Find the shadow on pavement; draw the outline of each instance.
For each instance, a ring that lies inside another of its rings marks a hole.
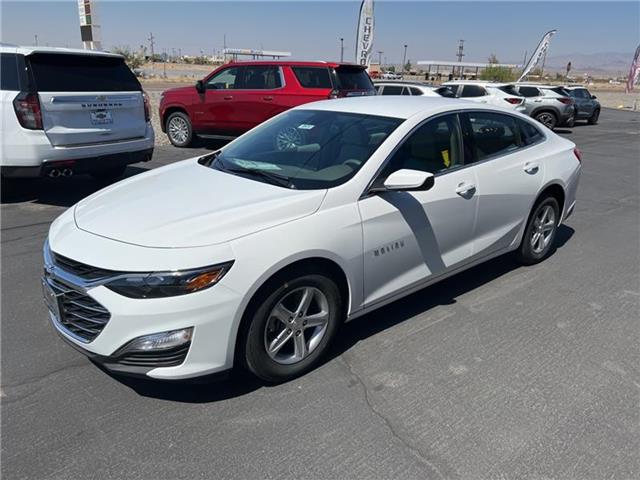
[[[347,351],[360,341],[375,335],[418,315],[423,313],[436,306],[454,304],[457,297],[498,278],[518,268],[524,268],[517,262],[512,254],[507,254],[479,265],[417,292],[346,324],[341,328],[333,346],[323,360],[322,364],[329,362]],[[259,388],[270,387],[246,372],[235,370],[229,373],[229,378],[224,380],[213,377],[205,377],[192,381],[166,382],[118,376],[108,372],[106,373],[143,396],[187,403],[206,403],[232,398],[249,393]],[[557,231],[555,250],[563,247],[575,233],[574,229],[563,224]]]

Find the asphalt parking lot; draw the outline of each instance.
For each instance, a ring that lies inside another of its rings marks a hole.
[[[61,341],[50,326],[40,292],[41,248],[51,221],[69,206],[101,186],[85,177],[2,184],[2,326],[2,477],[9,479],[343,478],[498,479],[640,479],[640,208],[640,114],[604,109],[599,126],[580,126],[561,132],[583,149],[584,166],[576,211],[558,234],[558,250],[544,263],[524,269],[507,257],[499,258],[426,289],[346,325],[329,360],[314,372],[285,385],[265,387],[241,374],[225,382],[198,384],[164,384],[111,377]],[[204,152],[208,148],[187,150],[159,147],[151,164],[128,168],[128,175]]]

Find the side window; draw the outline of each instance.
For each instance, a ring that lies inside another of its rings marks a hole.
[[[383,90],[382,95],[401,95],[402,93],[403,88],[402,86],[394,85],[385,85]]]
[[[333,88],[328,68],[322,67],[292,67],[293,72],[301,86],[304,88],[324,88],[329,89]]]
[[[411,93],[409,87],[404,87],[402,93],[402,95],[408,96],[412,94]]]
[[[19,91],[20,89],[16,54],[0,54],[0,89],[7,91]]]
[[[423,93],[420,89],[414,87],[410,87],[411,94],[415,96],[419,96],[424,94]]]
[[[401,169],[411,169],[434,173],[442,172],[463,164],[460,152],[460,132],[457,115],[446,115],[429,121],[420,127],[405,140],[389,162],[381,178],[382,183],[391,173]]]
[[[527,145],[531,145],[543,139],[544,137],[540,130],[532,124],[530,122],[518,119],[518,124],[521,134],[523,142]]]
[[[455,95],[457,95],[459,89],[459,85],[455,84],[453,85],[446,85],[446,88]]]
[[[223,70],[213,76],[207,81],[206,86],[207,89],[222,89],[222,90],[239,88],[236,85],[240,68],[238,67],[232,67]]]
[[[461,98],[477,97],[484,96],[488,93],[486,91],[483,87],[475,85],[464,85],[463,90],[462,88]]]
[[[447,98],[455,98],[455,91],[452,90],[450,86],[444,86],[435,90],[435,92],[439,94],[441,96]]]
[[[538,88],[532,87],[522,86],[524,87],[519,87],[519,91],[518,89],[520,95],[528,98],[531,97],[541,96],[543,94],[537,89]]]
[[[374,87],[378,95],[382,95],[381,94],[383,87],[379,85],[377,85]]]
[[[242,75],[240,75],[240,82],[236,81],[235,89],[247,89],[251,90],[274,89],[279,88],[282,86],[279,68],[276,66],[246,66],[240,68]]]
[[[468,115],[475,148],[475,160],[482,160],[491,156],[510,153],[524,145],[521,137],[516,118],[509,115],[489,112],[470,112]]]

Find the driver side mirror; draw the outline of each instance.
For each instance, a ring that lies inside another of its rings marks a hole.
[[[203,80],[198,80],[195,85],[197,92],[201,94],[205,92],[205,84],[204,86]]]
[[[428,190],[434,186],[435,181],[435,177],[433,173],[409,169],[401,169],[388,176],[384,183],[384,188],[388,191],[423,191]]]
[[[591,99],[596,99],[598,98],[594,95],[591,95]]]

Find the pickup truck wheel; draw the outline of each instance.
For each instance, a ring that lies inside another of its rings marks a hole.
[[[552,130],[555,128],[558,122],[556,115],[552,112],[547,111],[543,111],[535,115],[536,120],[544,125],[548,128]]]
[[[587,121],[589,125],[594,125],[598,123],[598,121],[600,113],[600,109],[596,109],[591,116],[592,117],[589,117]]]
[[[172,144],[177,147],[188,147],[192,142],[194,136],[189,116],[182,112],[173,112],[168,116],[166,123],[166,132],[169,139]]]
[[[246,368],[262,380],[272,383],[278,383],[290,380],[305,373],[315,367],[322,356],[326,351],[342,319],[342,301],[339,289],[334,281],[324,274],[299,272],[272,284],[264,293],[255,309],[249,312],[250,320],[244,334],[241,357]]]
[[[120,165],[122,166],[113,167],[105,169],[91,171],[90,175],[96,180],[109,183],[114,182],[122,177],[126,169],[126,165]]]

